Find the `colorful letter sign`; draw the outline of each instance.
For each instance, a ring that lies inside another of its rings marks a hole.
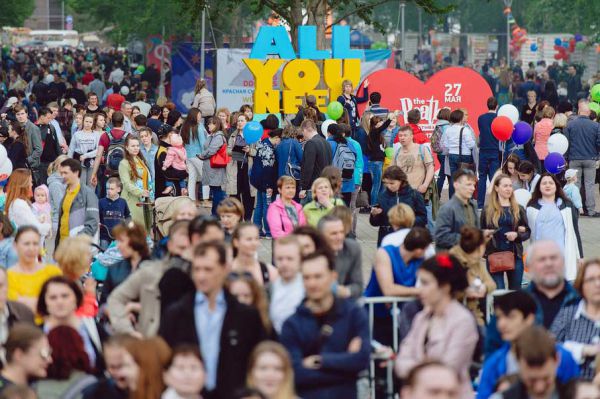
[[[332,50],[318,49],[316,45],[317,30],[316,26],[300,26],[298,36],[299,58],[297,58],[285,28],[281,26],[262,26],[250,55],[250,59],[244,59],[244,62],[255,77],[254,112],[258,114],[271,113],[280,113],[280,95],[283,101],[283,113],[296,113],[305,96],[312,95],[317,99],[317,106],[325,113],[328,101],[335,100],[341,93],[342,80],[350,80],[355,87],[360,82],[360,65],[361,51],[350,49],[350,26],[333,26]],[[274,90],[272,85],[273,77],[284,63],[282,74],[283,91]],[[318,86],[322,80],[328,89]],[[322,70],[315,60],[322,61]],[[280,57],[267,59],[274,56]]]

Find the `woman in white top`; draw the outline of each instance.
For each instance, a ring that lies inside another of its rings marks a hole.
[[[96,157],[98,145],[102,132],[93,130],[94,126],[94,114],[86,114],[83,119],[83,128],[75,133],[71,140],[68,152],[68,156],[75,159],[78,159],[82,165],[82,169],[80,177],[81,184],[88,184],[92,173],[94,160]]]
[[[466,115],[462,110],[458,109],[451,112],[450,117],[450,126],[446,128],[442,136],[442,147],[446,155],[449,162],[450,178],[449,180],[450,198],[454,192],[452,181],[452,176],[459,168],[460,163],[465,163],[474,164],[474,159],[472,153],[473,149],[476,145],[475,135],[472,129],[466,123]]]
[[[7,194],[6,197],[5,209],[7,210],[9,220],[14,224],[17,229],[21,226],[29,225],[35,227],[42,237],[41,243],[51,230],[51,220],[46,220],[43,214],[39,219],[35,215],[31,206],[31,198],[33,195],[33,183],[30,169],[15,169],[10,176],[6,189]]]

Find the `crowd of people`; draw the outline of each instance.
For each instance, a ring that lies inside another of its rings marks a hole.
[[[585,95],[553,102],[539,97],[541,71],[528,70],[521,119],[533,126],[533,139],[525,144],[500,143],[491,129],[502,96],[483,98],[489,111],[470,123],[468,109],[440,109],[433,134],[420,130],[421,111],[413,108],[405,117],[381,106],[382,96],[365,83],[360,94],[345,80],[338,100],[345,110],[337,122],[326,124],[313,96],[307,96],[297,114],[283,119],[271,114],[261,121],[262,138],[252,142],[245,127],[255,119],[250,104],[236,110],[218,109],[204,79],[197,80],[194,101],[184,116],[167,97],[157,96],[157,68],[130,69],[124,52],[63,51],[3,53],[0,75],[0,170],[12,166],[2,179],[0,197],[0,398],[130,398],[135,399],[250,398],[291,399],[370,397],[364,381],[380,399],[396,392],[404,399],[462,398],[600,398],[600,376],[596,360],[600,352],[600,260],[584,258],[578,219],[599,217],[594,198],[600,146],[600,127]],[[568,137],[567,171],[552,175],[543,167],[550,136],[561,133]],[[360,222],[377,228],[377,254],[364,265],[363,249],[372,243],[360,238]],[[531,198],[523,204],[514,191],[526,190]],[[399,301],[364,306],[380,297]],[[369,102],[361,116],[357,104]]]

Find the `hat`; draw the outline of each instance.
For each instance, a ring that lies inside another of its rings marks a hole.
[[[566,179],[570,179],[576,177],[578,171],[575,169],[568,169],[565,173],[565,177]]]
[[[123,86],[122,88],[121,86],[120,93],[124,96],[125,96],[129,94],[129,92],[130,92],[128,87],[127,86]]]
[[[6,105],[6,107],[10,107],[17,103],[18,101],[17,97],[11,97],[7,100]]]

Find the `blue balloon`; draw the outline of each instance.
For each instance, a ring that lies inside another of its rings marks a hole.
[[[580,34],[576,34],[574,37],[576,42],[581,42],[583,40],[583,36]]]
[[[538,49],[538,47],[536,43],[532,43],[530,47],[530,49],[532,52],[536,52]]]
[[[554,43],[556,44],[554,45],[561,46],[562,44],[562,39],[560,38],[555,38]]]
[[[548,172],[554,174],[558,174],[564,170],[566,166],[566,162],[564,156],[559,153],[554,152],[547,155],[544,161],[544,166]]]
[[[512,139],[515,144],[520,145],[524,144],[532,138],[533,132],[532,126],[527,123],[522,121],[520,121],[515,124],[515,127],[512,135]]]
[[[569,43],[568,41],[564,41],[562,44],[563,47],[565,48],[569,48]]]
[[[254,121],[251,121],[246,123],[243,130],[243,135],[245,140],[248,145],[253,144],[259,141],[263,134],[263,129],[262,125],[258,122]]]

